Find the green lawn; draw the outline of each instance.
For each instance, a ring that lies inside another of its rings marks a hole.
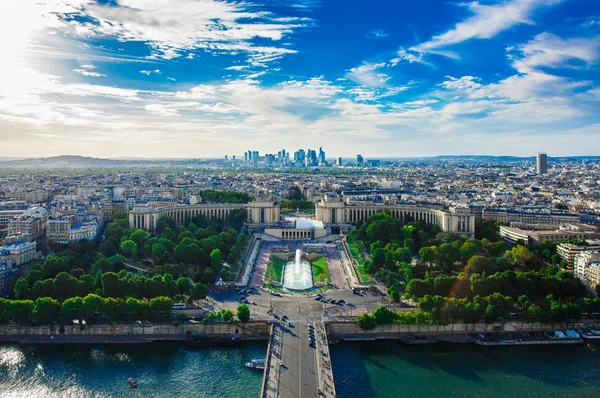
[[[356,246],[353,242],[347,242],[347,244],[350,250],[351,254],[357,263],[362,265],[363,261],[364,261]]]
[[[373,279],[372,276],[365,271],[364,266],[358,264],[357,269],[362,282],[367,284],[369,283],[373,283]]]
[[[324,282],[330,281],[331,279],[330,273],[326,257],[322,257],[312,262],[313,274],[315,283]]]
[[[265,274],[265,282],[271,281],[281,282],[282,278],[283,269],[286,262],[285,260],[282,260],[275,257],[271,256],[269,260]]]
[[[352,256],[358,264],[356,268],[357,268],[360,277],[363,283],[373,283],[373,277],[365,271],[364,267],[365,261],[363,255],[359,251],[356,246],[353,242],[347,242],[349,248]]]

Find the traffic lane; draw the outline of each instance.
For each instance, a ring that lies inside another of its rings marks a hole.
[[[299,395],[301,397],[311,398],[317,396],[317,386],[316,363],[315,351],[314,348],[310,347],[308,343],[309,337],[308,329],[306,324],[301,324],[299,328],[299,341],[301,349],[300,354],[302,359],[301,362],[301,382],[302,388]]]
[[[300,379],[300,362],[299,349],[300,351],[299,339],[294,333],[285,327],[282,341],[283,343],[283,352],[282,359],[281,376],[279,385],[280,397],[298,397],[298,391]]]
[[[286,328],[284,335],[283,360],[282,374],[280,386],[281,397],[300,397],[312,398],[317,396],[317,388],[316,359],[314,349],[308,346],[308,330],[306,324],[298,324],[294,329]]]

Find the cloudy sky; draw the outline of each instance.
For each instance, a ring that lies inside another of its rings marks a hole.
[[[485,0],[470,2],[435,0],[97,0],[1,0],[0,5],[0,156],[47,156],[69,154],[102,157],[216,157],[252,149],[265,153],[323,146],[329,156],[424,156],[449,154],[532,155],[542,149],[550,155],[600,155],[600,0]]]

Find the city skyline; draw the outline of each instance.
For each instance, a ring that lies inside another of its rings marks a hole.
[[[228,154],[243,154],[247,148],[260,148],[262,153],[275,153],[282,148],[323,147],[334,157],[424,157],[442,155],[500,155],[533,156],[541,150],[555,156],[595,155],[600,152],[600,144],[594,139],[600,131],[598,79],[600,5],[584,0],[523,0],[487,1],[456,4],[427,0],[418,5],[394,4],[339,3],[314,0],[237,2],[231,1],[163,1],[123,0],[119,1],[62,0],[0,4],[0,29],[4,53],[0,77],[0,129],[6,157],[43,157],[69,154],[105,158],[205,158]]]

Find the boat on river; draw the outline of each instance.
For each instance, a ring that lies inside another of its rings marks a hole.
[[[137,383],[133,378],[130,378],[129,377],[128,382],[132,388],[137,388]]]
[[[423,335],[424,336],[418,335],[419,336],[412,335],[401,338],[400,341],[404,344],[434,344],[439,343],[439,339],[435,336]]]
[[[252,359],[252,360],[246,363],[245,366],[252,369],[263,370],[265,369],[265,364],[266,360],[264,359]]]
[[[596,339],[600,340],[600,330],[586,330],[582,331],[580,330],[579,332],[581,336],[582,337],[587,340],[596,340]]]

